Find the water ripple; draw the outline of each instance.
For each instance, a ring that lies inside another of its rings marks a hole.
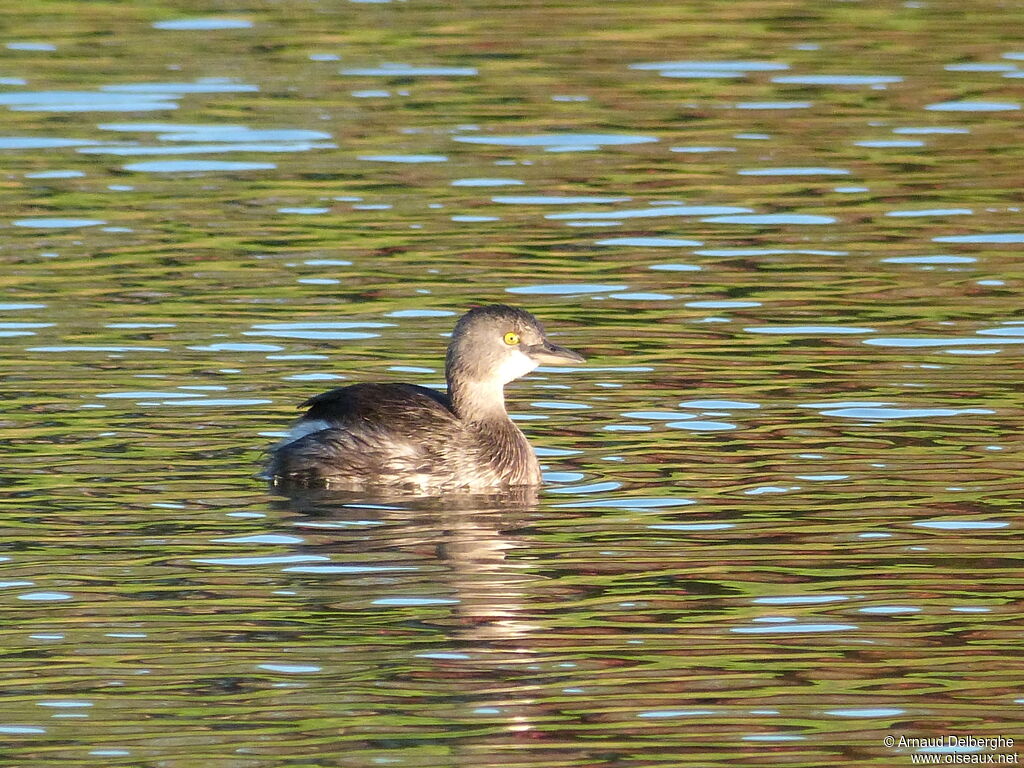
[[[933,242],[952,243],[985,244],[1019,244],[1024,243],[1024,233],[981,233],[977,234],[949,236],[941,236],[932,238]]]
[[[255,143],[221,144],[198,144],[170,146],[106,145],[95,147],[84,147],[77,150],[81,154],[105,154],[119,156],[152,156],[224,153],[237,152],[255,153],[262,152],[276,153],[303,152],[319,149],[329,149],[336,148],[335,144],[328,142],[287,142],[283,143],[257,142]]]
[[[319,555],[284,554],[280,555],[247,556],[225,557],[193,558],[192,562],[203,564],[237,566],[256,565],[272,565],[286,563],[313,562],[326,561],[331,558]]]
[[[339,71],[340,74],[350,76],[391,77],[401,78],[414,77],[469,77],[478,75],[478,70],[474,67],[419,66],[396,64],[385,64],[378,67],[347,68]]]
[[[903,82],[904,77],[893,75],[842,75],[820,74],[818,75],[788,75],[772,77],[772,82],[783,84],[822,85],[882,85]]]
[[[680,407],[711,411],[720,410],[757,409],[761,408],[761,404],[741,401],[711,399],[713,400],[696,400],[684,401],[679,403]]]
[[[743,60],[724,60],[718,61],[706,60],[685,60],[681,61],[670,61],[635,63],[629,65],[629,69],[642,70],[705,70],[750,72],[757,71],[775,71],[788,69],[789,65],[783,62],[771,61]]]
[[[909,264],[965,264],[978,262],[976,258],[963,256],[941,255],[890,257],[880,260],[884,263]]]
[[[495,196],[491,198],[492,202],[503,204],[530,205],[551,205],[616,203],[630,201],[630,197],[590,196],[582,195],[570,196],[519,195],[521,196]]]
[[[208,160],[179,160],[177,161],[156,161],[136,163],[125,165],[124,169],[128,171],[159,173],[191,173],[202,172],[268,170],[276,168],[275,163]]]
[[[823,167],[780,167],[776,168],[765,168],[743,169],[736,172],[743,176],[795,176],[818,175],[849,175],[851,171],[844,169],[831,168]]]
[[[628,286],[622,285],[604,284],[568,283],[554,283],[550,284],[542,284],[505,288],[506,293],[520,294],[574,295],[604,293],[626,290]]]
[[[935,216],[970,215],[974,213],[973,209],[965,208],[941,208],[937,209],[931,209],[909,210],[889,211],[884,214],[889,217],[912,217]]]
[[[754,326],[746,327],[742,330],[750,333],[771,334],[816,335],[843,334],[861,334],[876,333],[875,329],[849,326],[819,325],[812,325],[802,326],[796,325],[794,326]]]
[[[765,214],[743,215],[717,216],[701,219],[701,221],[709,223],[727,223],[765,225],[786,224],[809,225],[820,225],[836,223],[837,219],[831,216],[802,214],[779,214]]]
[[[525,184],[522,180],[506,178],[464,178],[451,181],[451,186],[460,187],[487,187],[510,186],[521,186]]]
[[[967,112],[988,112],[1015,111],[1020,109],[1020,104],[1012,102],[957,101],[950,101],[930,104],[925,106],[925,110],[934,111]]]
[[[982,415],[996,413],[992,410],[977,408],[897,408],[875,407],[848,407],[821,411],[822,415],[856,419],[881,420],[913,418],[923,418],[944,417],[964,415]]]
[[[175,94],[139,93],[107,93],[100,91],[19,91],[0,93],[0,105],[7,106],[13,110],[20,111],[84,112],[105,111],[127,111],[131,112],[146,111],[171,110],[178,108],[177,102],[168,99]]]
[[[934,520],[930,521],[916,521],[911,523],[911,525],[921,527],[942,530],[989,530],[1006,528],[1010,526],[1010,522],[994,521],[962,520],[963,521],[947,520]]]
[[[51,52],[57,50],[57,46],[53,43],[33,41],[16,41],[6,43],[5,46],[8,50],[32,52]]]
[[[892,717],[906,713],[906,709],[894,708],[874,707],[876,708],[850,708],[827,710],[824,714],[840,717],[865,718],[877,718]]]
[[[100,88],[100,92],[119,93],[156,94],[234,93],[251,93],[260,91],[259,85],[243,83],[227,78],[207,78],[191,82],[136,83],[107,85]]]
[[[669,428],[693,431],[706,432],[726,431],[736,429],[737,425],[726,422],[722,422],[699,420],[691,421],[678,421],[668,422],[665,426]]]
[[[70,147],[81,147],[98,145],[102,143],[95,140],[52,137],[37,137],[8,136],[0,138],[0,149],[36,149]],[[26,174],[27,176],[37,178],[55,178],[51,175],[43,176],[35,174]],[[56,172],[42,172],[49,174]]]
[[[1,601],[5,601],[3,754],[11,764],[254,765],[291,755],[311,765],[442,764],[447,753],[481,768],[577,764],[823,764],[859,753],[887,765],[881,740],[895,725],[990,735],[1015,729],[1023,699],[1006,681],[1020,654],[1014,623],[1019,590],[1021,246],[1018,78],[1024,57],[1011,4],[990,3],[969,21],[932,2],[899,9],[901,24],[850,23],[861,5],[704,6],[529,3],[528,14],[494,0],[468,5],[396,1],[378,5],[280,3],[200,5],[7,3],[0,93],[6,113],[4,292],[0,328],[6,361]],[[538,493],[414,495],[270,487],[257,474],[305,395],[344,383],[403,380],[443,385],[443,347],[457,315],[502,297],[533,312],[588,363],[536,371],[507,388],[509,404],[545,467]],[[155,30],[150,23],[190,16],[251,18],[235,29]],[[687,48],[664,44],[686,22],[711,61],[667,61]],[[96,220],[95,226],[12,226],[31,219]],[[948,98],[960,111],[923,108]]]
[[[758,101],[754,102],[740,102],[735,105],[737,109],[746,110],[787,110],[808,109],[813,106],[813,102],[805,101]]]
[[[874,346],[881,346],[911,348],[919,348],[984,345],[989,344],[1007,344],[1024,343],[1024,338],[1001,338],[997,339],[989,338],[941,337],[878,337],[870,339],[865,339],[862,343]]]
[[[152,27],[159,30],[182,31],[208,31],[250,29],[254,24],[248,20],[232,18],[195,17],[153,22]]]
[[[438,163],[447,162],[449,158],[443,155],[425,154],[382,154],[378,155],[359,155],[358,160],[375,162],[404,163],[417,164],[420,163]]]
[[[546,219],[559,220],[618,219],[649,218],[673,216],[704,216],[717,214],[748,213],[752,209],[732,206],[687,206],[679,205],[626,210],[591,212],[563,212],[544,215]]]
[[[610,246],[656,247],[695,247],[703,245],[703,241],[688,239],[656,237],[620,237],[618,238],[609,238],[596,241],[595,245]]]
[[[796,623],[787,623],[785,624],[773,624],[730,628],[730,632],[753,634],[769,633],[773,634],[782,633],[806,633],[848,631],[858,629],[858,625],[833,623],[800,624]]]
[[[89,227],[101,225],[107,222],[97,219],[53,218],[29,218],[16,220],[11,223],[15,226],[23,227],[51,229],[58,228],[76,228]]]
[[[582,147],[622,146],[657,142],[658,138],[647,136],[614,134],[559,133],[555,134],[488,136],[453,136],[454,141],[475,144],[489,144],[512,147],[535,147],[568,149]]]

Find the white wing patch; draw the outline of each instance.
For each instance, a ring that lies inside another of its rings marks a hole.
[[[294,424],[288,435],[283,438],[278,446],[283,446],[294,442],[310,434],[331,428],[335,425],[325,420],[317,419],[303,419]]]

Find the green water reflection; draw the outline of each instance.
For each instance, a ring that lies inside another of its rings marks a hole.
[[[884,736],[1020,736],[1020,419],[1021,73],[1020,10],[1002,3],[566,3],[286,2],[248,4],[56,2],[7,7],[0,85],[3,226],[0,321],[4,361],[0,733],[5,764],[21,766],[453,766],[910,765],[912,749],[885,747]],[[348,382],[397,379],[440,386],[445,335],[466,307],[495,300],[525,305],[590,361],[587,366],[539,372],[509,388],[509,401],[547,466],[549,483],[538,496],[423,499],[272,495],[255,476],[263,456],[309,394]]]

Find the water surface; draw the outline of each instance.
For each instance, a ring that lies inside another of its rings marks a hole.
[[[1021,48],[1017,9],[984,0],[965,12],[940,3],[714,4],[651,2],[513,5],[487,0],[462,8],[426,2],[117,5],[90,0],[61,15],[11,8],[0,88],[3,226],[4,475],[0,592],[4,649],[0,723],[7,761],[16,766],[446,766],[910,765],[910,749],[885,747],[885,735],[1020,737],[1021,311]],[[329,386],[387,378],[443,387],[443,350],[455,316],[478,302],[516,302],[541,316],[558,341],[586,353],[587,365],[540,371],[508,388],[509,405],[545,463],[548,483],[539,494],[432,499],[273,494],[255,477],[267,448],[287,429],[298,402]]]

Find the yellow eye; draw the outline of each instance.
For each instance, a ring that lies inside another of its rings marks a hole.
[[[517,333],[513,332],[509,332],[504,335],[503,340],[508,345],[516,345],[520,343],[520,337]]]

